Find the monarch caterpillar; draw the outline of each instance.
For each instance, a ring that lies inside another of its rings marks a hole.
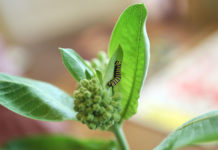
[[[115,86],[120,80],[121,78],[121,62],[117,61],[115,61],[114,75],[114,79],[113,79],[108,82],[108,86],[113,86],[111,87]]]

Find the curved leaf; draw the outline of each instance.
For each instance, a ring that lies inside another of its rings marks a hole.
[[[113,141],[93,140],[81,140],[69,137],[63,136],[36,136],[34,137],[24,138],[13,140],[8,142],[3,145],[2,150],[116,150],[117,148],[117,146],[115,142]]]
[[[96,74],[99,80],[101,85],[103,84],[102,72],[98,70],[96,70]]]
[[[112,34],[109,46],[109,56],[112,57],[116,50],[119,44],[123,50],[123,58],[121,76],[122,76],[121,83],[122,103],[123,108],[122,111],[122,119],[126,119],[130,118],[134,114],[135,114],[137,110],[138,100],[140,93],[141,88],[143,84],[147,71],[149,62],[149,43],[146,31],[145,30],[145,20],[147,15],[147,11],[144,4],[135,4],[126,9],[120,17],[112,33]]]
[[[59,48],[60,52],[61,51],[63,62],[66,67],[68,70],[72,75],[75,79],[75,80],[79,81],[86,78],[87,75],[85,74],[87,73],[91,76],[93,76],[93,73],[89,66],[85,63],[85,62],[76,52],[71,49],[65,48]]]
[[[56,121],[66,120],[70,120],[75,119],[75,113],[73,109],[73,98],[63,91],[50,84],[34,80],[8,75],[0,73],[0,104],[9,109],[19,114],[29,118],[41,120]]]
[[[178,128],[173,132],[158,146],[153,150],[172,150],[189,145],[197,144],[205,142],[209,142],[216,141],[218,140],[218,111],[213,111],[208,113],[207,113],[193,119],[184,124]]]

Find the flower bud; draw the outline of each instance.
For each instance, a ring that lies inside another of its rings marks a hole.
[[[101,62],[105,62],[106,63],[108,58],[107,57],[106,53],[104,51],[100,51],[98,54],[97,58],[98,56],[98,58]]]
[[[74,104],[74,109],[77,113],[76,118],[84,124],[86,124],[89,128],[94,130],[97,129],[105,130],[109,128],[114,124],[118,122],[120,118],[121,107],[120,100],[117,100],[117,98],[113,98],[109,93],[110,93],[107,89],[102,87],[99,82],[96,78],[93,78],[89,80],[85,79],[80,81],[80,85],[76,91],[75,89],[74,96],[75,99]]]

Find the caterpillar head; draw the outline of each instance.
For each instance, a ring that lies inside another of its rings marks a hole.
[[[120,120],[120,112],[121,110],[120,97],[115,97],[111,96],[110,92],[107,91],[107,89],[102,87],[99,82],[97,78],[93,78],[90,80],[86,80],[88,79],[81,80],[79,86],[77,90],[75,90],[74,95],[75,100],[74,103],[74,109],[77,113],[76,118],[80,121],[84,124],[85,124],[91,129],[98,129],[105,130],[107,129]]]

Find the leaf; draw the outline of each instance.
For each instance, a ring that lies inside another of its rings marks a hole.
[[[29,118],[40,120],[54,121],[69,120],[75,119],[75,113],[73,109],[73,98],[63,91],[52,85],[47,83],[29,79],[4,74],[0,73],[0,104],[9,109],[19,114]]]
[[[99,80],[101,85],[103,84],[102,73],[101,71],[97,70],[96,69],[96,74]]]
[[[2,150],[116,150],[117,148],[117,146],[115,142],[114,141],[94,140],[81,140],[74,138],[63,136],[36,136],[34,137],[33,137],[17,139],[10,141],[3,145]]]
[[[86,79],[90,80],[92,78],[90,74],[89,74],[87,70],[85,70]]]
[[[68,70],[72,75],[75,79],[75,80],[79,81],[86,78],[86,74],[85,72],[89,73],[90,76],[94,76],[94,74],[90,67],[85,63],[85,62],[74,50],[66,48],[59,48],[60,52],[61,51],[63,62],[66,67]]]
[[[153,150],[172,150],[176,149],[189,145],[197,144],[205,142],[209,142],[216,141],[218,140],[218,111],[213,111],[199,116],[187,122],[178,128],[173,132],[158,146]]]
[[[123,99],[122,100],[122,109],[121,120],[130,118],[134,114],[135,114],[137,110],[138,100],[140,93],[142,85],[143,85],[144,79],[147,73],[149,61],[150,52],[149,51],[149,42],[145,28],[145,22],[147,14],[147,11],[144,4],[135,4],[126,9],[120,17],[112,33],[112,34],[109,46],[109,57],[112,57],[116,50],[119,44],[123,50],[123,58],[121,76],[121,91]]]
[[[104,86],[106,86],[108,82],[114,78],[114,71],[115,65],[115,61],[120,61],[122,64],[123,53],[122,48],[119,46],[118,46],[115,53],[114,53],[112,57],[111,57],[105,72],[104,79]],[[122,70],[122,66],[121,64],[121,68]]]

